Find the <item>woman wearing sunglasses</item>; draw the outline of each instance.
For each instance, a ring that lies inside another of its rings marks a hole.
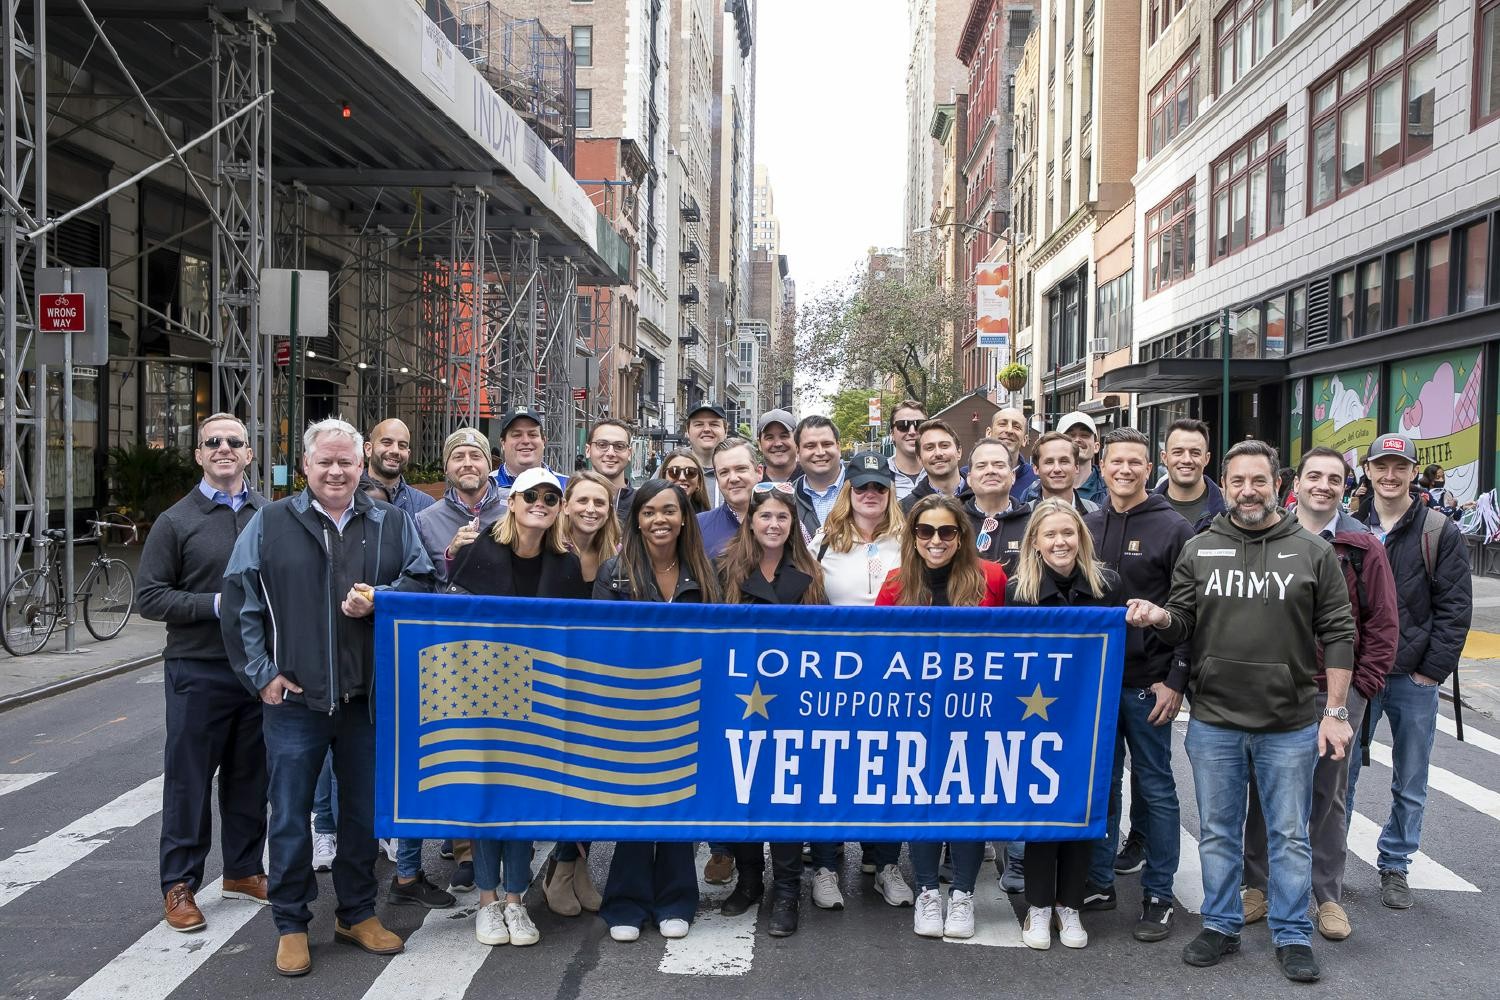
[[[789,482],[760,482],[753,486],[746,517],[717,564],[725,603],[793,605],[816,605],[826,603],[821,571],[803,540],[794,490]],[[774,894],[768,930],[771,936],[786,937],[797,931],[802,868],[802,842],[771,844]],[[738,874],[737,886],[721,905],[720,913],[735,917],[757,906],[764,892],[764,845],[760,842],[731,844]],[[820,866],[815,877],[814,900],[837,898],[837,909],[844,905],[831,864],[828,869]],[[830,882],[833,893],[819,892],[819,879]]]
[[[652,479],[635,493],[625,525],[621,551],[603,563],[594,584],[594,599],[678,603],[718,603],[719,589],[716,575],[703,550],[696,520],[683,487],[661,479]],[[645,921],[654,919],[664,938],[686,937],[699,900],[692,842],[617,842],[600,910],[614,941],[635,942]]]
[[[1025,535],[1015,577],[1006,585],[1007,604],[1036,607],[1119,606],[1125,604],[1117,575],[1096,560],[1091,535],[1072,503],[1058,499],[1045,499],[1036,504]],[[1050,948],[1052,924],[1057,923],[1061,943],[1068,948],[1085,948],[1089,939],[1079,917],[1085,891],[1085,881],[1097,841],[1027,842],[1024,861],[1025,895],[1029,908],[1023,928],[1023,943],[1040,951]]]
[[[942,494],[930,494],[919,499],[909,510],[902,539],[901,565],[887,579],[876,600],[876,606],[909,606],[996,607],[1005,604],[1006,577],[1002,567],[978,557],[973,529],[960,501]],[[945,921],[938,877],[943,844],[936,841],[910,843],[910,853],[918,890],[914,920],[914,933],[926,937],[970,938],[975,933],[973,894],[984,853],[984,842],[949,842],[953,865],[952,889]]]
[[[826,521],[809,546],[821,567],[829,605],[839,606],[872,606],[889,572],[900,566],[902,521],[893,471],[884,457],[875,452],[859,452],[847,463],[845,480]],[[862,843],[861,871],[874,877],[874,887],[891,906],[911,906],[915,899],[899,867],[901,842]],[[815,856],[821,845],[814,845]]]
[[[691,513],[695,515],[712,509],[702,465],[690,449],[680,448],[669,452],[663,460],[657,474],[658,478],[677,484],[685,491],[690,502]]]
[[[577,556],[567,551],[560,518],[563,492],[557,477],[543,467],[523,471],[514,482],[504,515],[458,554],[450,574],[450,590],[480,595],[528,598],[584,598],[589,595]],[[475,883],[480,890],[480,908],[475,917],[475,935],[480,943],[493,946],[507,944],[522,946],[535,944],[540,936],[522,901],[531,880],[531,842],[518,840],[474,839],[472,845]],[[502,868],[504,897],[500,897]]]

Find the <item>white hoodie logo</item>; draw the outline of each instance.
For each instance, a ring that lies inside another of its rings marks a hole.
[[[1248,599],[1273,595],[1273,589],[1278,600],[1285,601],[1288,585],[1296,578],[1294,573],[1260,572],[1234,569],[1224,570],[1215,569],[1206,583],[1203,593],[1203,597],[1214,596],[1238,597]]]

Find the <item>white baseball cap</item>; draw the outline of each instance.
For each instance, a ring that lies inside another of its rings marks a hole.
[[[562,489],[561,483],[551,471],[543,467],[536,467],[524,471],[516,478],[511,488],[512,494],[519,494],[539,486],[550,486],[561,493]]]
[[[1058,431],[1065,434],[1071,429],[1078,426],[1084,426],[1093,436],[1098,437],[1097,423],[1088,415],[1080,411],[1073,411],[1064,415],[1060,420],[1057,426]]]

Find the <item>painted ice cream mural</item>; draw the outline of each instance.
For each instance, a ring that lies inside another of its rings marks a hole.
[[[1391,425],[1414,440],[1420,469],[1436,463],[1445,469],[1447,489],[1462,501],[1475,500],[1479,491],[1479,465],[1480,443],[1479,416],[1481,371],[1478,351],[1463,351],[1415,359],[1392,368]]]
[[[1317,378],[1313,382],[1312,425],[1311,437],[1312,445],[1329,447],[1343,454],[1352,465],[1359,462],[1380,430],[1378,426],[1380,385],[1378,368],[1368,368],[1347,371]]]

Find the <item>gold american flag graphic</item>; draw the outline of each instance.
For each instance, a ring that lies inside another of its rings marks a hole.
[[[420,684],[419,791],[451,785],[514,787],[607,805],[648,808],[677,802],[695,795],[701,660],[655,667],[623,666],[567,657],[551,651],[509,642],[458,640],[425,646],[418,655]]]

